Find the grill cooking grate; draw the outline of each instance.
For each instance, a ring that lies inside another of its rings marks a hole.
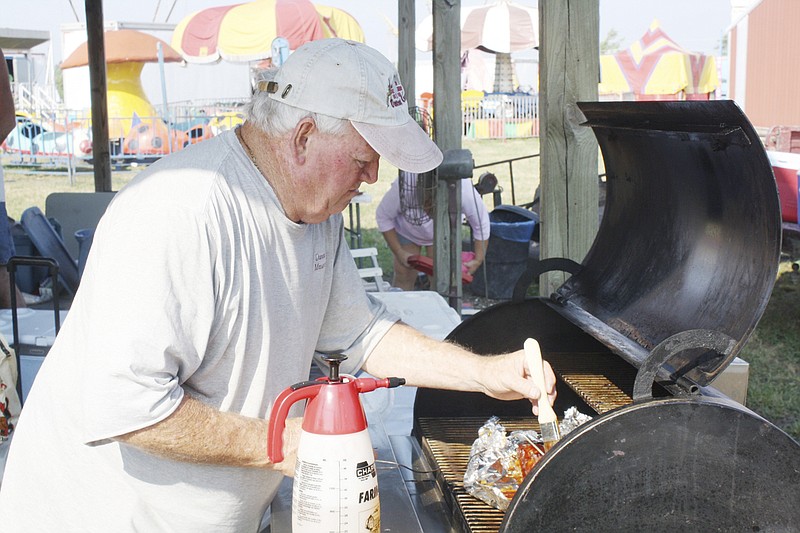
[[[496,509],[468,494],[462,484],[472,444],[477,437],[479,428],[487,421],[485,417],[428,418],[422,417],[417,421],[423,451],[435,465],[437,482],[462,530],[472,532],[498,532],[504,518],[504,512]],[[599,352],[571,353],[547,353],[547,358],[560,378],[584,400],[598,415],[632,403],[632,392],[636,369],[613,354]],[[538,422],[532,417],[511,417],[501,418],[501,422],[509,432],[518,429],[539,429]]]
[[[600,414],[632,403],[632,393],[636,372],[632,366],[614,355],[594,352],[590,353],[576,353],[572,352],[566,357],[559,357],[563,354],[550,354],[548,359],[559,377],[587,403],[596,413]]]
[[[448,500],[448,505],[454,510],[453,515],[460,523],[460,528],[465,531],[476,532],[498,532],[505,514],[467,493],[463,484],[463,479],[469,459],[471,446],[477,437],[479,428],[486,422],[485,418],[469,417],[455,419],[433,418],[422,418],[418,420],[423,450],[428,457],[433,460],[437,469],[437,481],[442,492]],[[538,423],[532,418],[502,418],[501,422],[509,432],[518,429],[539,429]]]

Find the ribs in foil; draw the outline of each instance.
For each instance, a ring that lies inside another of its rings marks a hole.
[[[518,430],[508,433],[497,417],[492,417],[478,430],[478,437],[473,443],[464,478],[464,486],[469,494],[500,510],[506,510],[523,480],[545,453],[541,435],[535,430]],[[563,436],[592,418],[579,412],[574,406],[565,412],[558,428]]]

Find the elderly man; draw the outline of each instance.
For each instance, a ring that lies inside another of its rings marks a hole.
[[[426,338],[406,326],[365,293],[346,243],[341,212],[363,183],[375,183],[381,155],[401,168],[420,173],[438,166],[443,156],[408,115],[405,93],[394,67],[375,50],[357,43],[332,39],[309,43],[294,52],[272,79],[259,84],[242,127],[158,161],[119,192],[98,226],[82,282],[69,315],[32,388],[12,444],[0,500],[4,533],[39,531],[141,531],[232,532],[255,531],[283,476],[292,474],[300,420],[292,418],[285,434],[285,462],[271,465],[267,457],[267,421],[273,401],[283,388],[307,378],[314,352],[340,352],[348,355],[347,373],[362,368],[377,376],[398,375],[419,386],[480,391],[498,398],[554,399],[554,378],[549,368],[548,391],[540,391],[527,375],[522,352],[486,358]]]

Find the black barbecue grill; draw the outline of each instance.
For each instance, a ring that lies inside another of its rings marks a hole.
[[[549,298],[524,298],[525,284],[551,264],[531,262],[512,300],[482,311],[459,325],[448,338],[485,355],[520,349],[525,338],[536,337],[559,378],[556,412],[574,406],[594,419],[563,438],[528,475],[505,514],[466,494],[462,481],[472,443],[489,416],[498,416],[507,429],[538,428],[527,401],[500,402],[475,394],[419,389],[414,406],[414,434],[436,471],[437,482],[458,529],[466,531],[800,531],[800,445],[773,424],[713,389],[713,380],[730,364],[747,340],[766,307],[777,272],[780,247],[780,209],[775,181],[760,139],[738,107],[730,101],[703,102],[579,103],[599,142],[607,172],[607,201],[595,243],[582,263],[555,262],[574,274]]]

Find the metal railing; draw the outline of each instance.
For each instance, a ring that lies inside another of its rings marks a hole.
[[[517,161],[525,160],[539,157],[540,154],[532,154],[529,155],[512,158],[474,166],[475,169],[485,168],[502,165],[508,165],[509,177],[510,177],[511,199],[511,204],[516,205],[515,183],[514,180],[513,163]],[[494,200],[495,205],[498,205],[500,199],[496,194]],[[521,205],[528,208],[533,202],[525,203]],[[498,193],[502,193],[501,189]]]
[[[35,85],[31,88],[24,84],[15,84],[14,89],[15,109],[32,115],[41,117],[46,120],[58,120],[64,115],[63,110],[63,106],[57,102],[53,95],[54,86],[49,86]]]
[[[212,137],[243,122],[241,105],[216,102],[202,105],[197,103],[170,105],[167,114],[172,120],[166,121],[160,116],[109,117],[108,122],[112,165],[118,166],[140,163],[147,164],[196,142]],[[18,114],[17,125],[7,138],[3,146],[9,163],[16,166],[45,167],[67,167],[71,174],[80,163],[92,164],[91,119],[87,112],[61,109],[57,114],[53,108],[54,114],[41,112],[35,114]]]
[[[503,139],[539,137],[538,104],[538,94],[516,93],[491,93],[485,94],[479,91],[465,91],[461,96],[461,106],[463,130],[463,137],[470,139]],[[431,113],[435,113],[433,98],[424,98],[419,100],[418,105]]]
[[[109,117],[110,154],[113,165],[147,164],[196,142],[214,136],[243,122],[243,101],[234,99],[218,99],[214,100],[171,103],[163,112],[163,116]],[[26,104],[20,106],[31,116],[18,118],[18,126],[6,141],[5,147],[13,165],[39,167],[66,167],[71,175],[81,165],[91,165],[91,119],[87,112],[66,109],[47,99],[45,90],[35,94],[24,91],[18,95]],[[538,120],[538,96],[527,94],[480,94],[476,97],[462,96],[463,135],[468,139],[503,139],[536,137],[539,133]],[[515,197],[512,169],[512,198]],[[429,109],[433,102],[427,101]]]

